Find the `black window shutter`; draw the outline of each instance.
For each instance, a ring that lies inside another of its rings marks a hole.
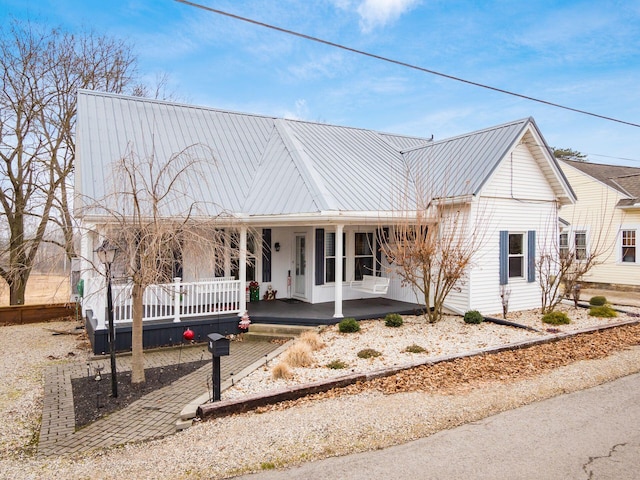
[[[262,282],[272,282],[272,253],[271,249],[272,233],[271,229],[263,229],[262,232]]]
[[[508,231],[500,231],[499,244],[500,268],[499,266],[500,285],[504,285],[508,284]]]
[[[527,252],[528,274],[528,282],[535,282],[536,278],[536,267],[535,263],[536,255],[536,231],[528,231]]]
[[[325,234],[323,228],[317,228],[315,234],[315,285],[323,285],[325,282]]]

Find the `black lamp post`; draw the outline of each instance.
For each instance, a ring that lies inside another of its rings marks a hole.
[[[115,337],[115,333],[113,313],[113,307],[111,281],[111,266],[115,258],[117,249],[106,240],[95,250],[100,261],[106,267],[107,297],[108,332],[110,352],[111,374],[112,397],[117,398],[118,395],[117,388],[116,360]]]

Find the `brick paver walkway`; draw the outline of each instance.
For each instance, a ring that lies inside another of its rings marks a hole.
[[[48,456],[78,452],[120,444],[162,437],[175,433],[180,413],[186,404],[209,390],[212,370],[210,363],[163,388],[154,391],[134,402],[127,407],[76,431],[71,379],[88,376],[88,367],[93,373],[96,366],[102,365],[108,373],[109,358],[91,361],[91,365],[77,363],[51,366],[45,373],[45,387],[42,420],[38,450],[39,456]],[[221,376],[224,381],[278,348],[278,344],[265,341],[230,342],[230,356],[221,358]],[[211,359],[207,346],[197,345],[181,349],[175,348],[145,353],[145,368],[176,364],[179,358],[182,363]],[[118,372],[131,370],[131,356],[119,356],[117,360]]]

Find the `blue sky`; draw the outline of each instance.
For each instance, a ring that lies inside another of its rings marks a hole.
[[[534,117],[550,146],[572,148],[588,154],[592,162],[640,166],[640,128],[554,108],[394,65],[249,24],[169,0],[0,0],[0,16],[26,18],[73,31],[88,28],[129,41],[138,55],[140,72],[152,85],[157,75],[167,73],[171,89],[180,101],[231,110],[316,121],[440,139],[530,116]],[[640,1],[565,1],[387,0],[200,0],[203,5],[465,79],[630,122],[640,123]]]

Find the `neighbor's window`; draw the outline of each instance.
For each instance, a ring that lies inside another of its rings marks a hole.
[[[508,262],[509,270],[508,276],[511,278],[516,277],[524,277],[524,235],[520,233],[516,234],[509,233],[508,242],[508,254],[509,258]]]
[[[622,262],[629,263],[636,263],[636,230],[622,230]]]
[[[363,279],[363,275],[375,275],[374,266],[373,243],[373,232],[362,233],[358,232],[355,235],[355,263],[354,280],[358,281]]]
[[[587,260],[587,235],[586,231],[576,231],[574,239],[575,241],[575,250],[576,260]]]
[[[336,252],[335,232],[327,232],[325,235],[325,282],[330,283],[335,282]],[[342,275],[342,280],[346,282],[346,267],[345,244],[345,235],[343,232],[343,249],[342,260],[343,264]]]
[[[559,239],[559,253],[561,258],[566,258],[569,254],[569,238],[568,233],[561,233]]]

